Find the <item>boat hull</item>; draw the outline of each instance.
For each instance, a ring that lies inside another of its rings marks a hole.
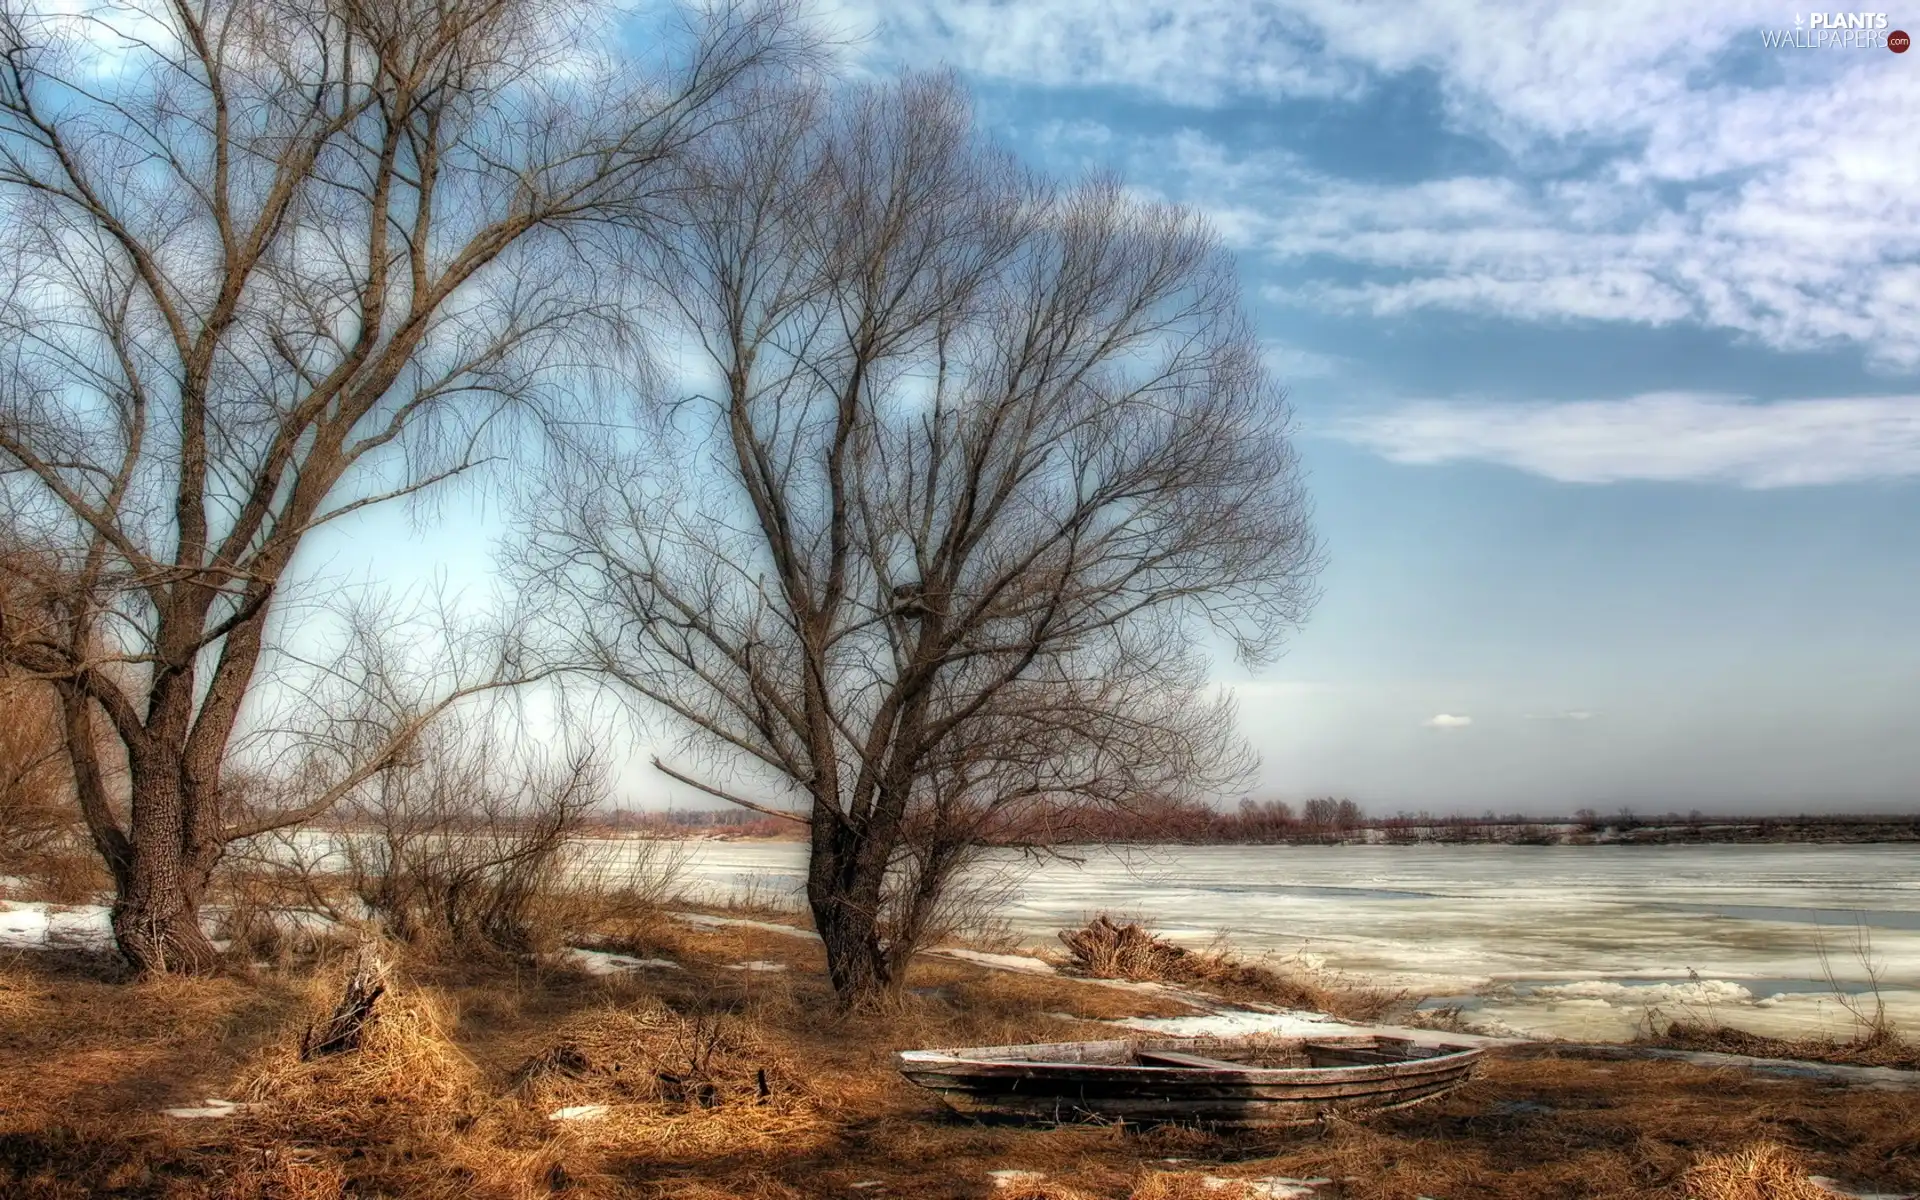
[[[1284,1125],[1315,1121],[1332,1114],[1397,1108],[1431,1099],[1471,1080],[1482,1055],[1478,1049],[1455,1045],[1418,1045],[1402,1038],[1352,1037],[1145,1039],[903,1052],[897,1056],[902,1074],[962,1112],[1061,1123],[1083,1121],[1195,1124],[1216,1127]]]

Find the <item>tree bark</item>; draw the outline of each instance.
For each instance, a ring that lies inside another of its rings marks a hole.
[[[188,796],[179,773],[160,764],[137,764],[133,769],[133,830],[124,874],[117,876],[111,923],[118,948],[131,967],[142,974],[203,973],[214,968],[219,955],[199,924],[199,903],[208,882],[216,854],[190,845],[187,816]]]
[[[817,816],[807,882],[807,894],[815,925],[824,947],[829,978],[841,1007],[847,1010],[868,1010],[883,1005],[892,995],[898,983],[882,943],[878,909],[882,880],[862,878],[855,849],[859,844],[856,835],[838,822],[829,822]]]

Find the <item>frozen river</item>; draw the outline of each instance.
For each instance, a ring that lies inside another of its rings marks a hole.
[[[1132,916],[1183,942],[1202,943],[1222,935],[1244,952],[1290,958],[1455,1000],[1483,1027],[1593,1037],[1628,1035],[1650,1005],[1666,1016],[1715,1019],[1765,1032],[1850,1031],[1850,1018],[1834,998],[1820,954],[1845,992],[1860,993],[1872,962],[1890,1015],[1909,1031],[1920,1030],[1920,846],[1538,846],[1177,846],[1076,851],[1079,862],[1000,860],[995,868],[1016,873],[1012,900],[1003,915],[1034,944],[1051,943],[1053,932],[1101,910]],[[798,893],[806,848],[790,843],[695,843],[687,869],[702,888],[718,895],[746,888]]]

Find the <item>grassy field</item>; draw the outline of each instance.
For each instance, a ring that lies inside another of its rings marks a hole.
[[[1920,1190],[1920,1096],[1838,1088],[1676,1063],[1493,1058],[1477,1083],[1436,1103],[1400,1112],[1256,1134],[1079,1126],[1045,1129],[968,1122],[892,1073],[888,1055],[897,1048],[1112,1036],[1102,1018],[1181,1013],[1181,1001],[1067,978],[1018,974],[923,958],[898,1011],[878,1016],[833,1016],[816,944],[755,927],[694,928],[664,918],[629,925],[608,949],[679,964],[608,976],[556,966],[403,964],[361,1051],[305,1063],[296,1054],[302,1033],[337,997],[343,963],[295,961],[202,980],[123,983],[107,960],[66,953],[22,953],[0,964],[0,1194],[9,1197],[225,1197],[294,1200],[387,1197],[672,1197],[707,1200],[842,1196],[1237,1200],[1264,1194],[1238,1181],[1277,1177],[1329,1180],[1312,1194],[1332,1198],[1661,1197],[1731,1200],[1829,1195],[1804,1181],[1817,1174],[1886,1193]],[[219,1119],[166,1116],[166,1107],[204,1108],[210,1098],[242,1106]],[[599,1105],[598,1119],[550,1121],[549,1113]]]

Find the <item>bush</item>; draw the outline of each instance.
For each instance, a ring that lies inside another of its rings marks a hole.
[[[608,791],[604,770],[583,756],[556,765],[522,753],[515,762],[493,749],[487,732],[452,723],[425,743],[413,761],[383,776],[366,796],[347,806],[331,843],[342,864],[346,890],[389,935],[415,948],[461,955],[488,951],[522,955],[554,950],[563,939],[591,925],[643,915],[669,896],[680,865],[671,843],[651,838],[591,839],[583,836],[594,813],[606,807]]]
[[[533,752],[503,753],[489,729],[452,719],[425,736],[411,759],[387,772],[333,812],[326,826],[277,831],[235,849],[218,879],[222,933],[257,959],[317,952],[351,928],[370,923],[415,954],[450,961],[499,956],[526,957],[556,950],[565,940],[651,917],[674,890],[684,856],[675,841],[645,836],[588,837],[609,795],[603,770],[584,756],[554,763]]]
[[[1348,986],[1336,978],[1331,980],[1308,974],[1291,974],[1241,960],[1224,947],[1196,951],[1168,942],[1135,923],[1121,924],[1101,913],[1080,929],[1062,931],[1057,935],[1071,955],[1073,967],[1080,973],[1095,978],[1198,985],[1251,996],[1291,1008],[1327,1013],[1350,1021],[1371,1022],[1407,1005],[1411,998],[1403,991]]]
[[[7,715],[0,723],[0,863],[32,893],[32,898],[71,904],[91,900],[107,887],[109,880],[87,837],[73,799],[57,701],[49,685],[36,680],[0,677],[0,711]]]

